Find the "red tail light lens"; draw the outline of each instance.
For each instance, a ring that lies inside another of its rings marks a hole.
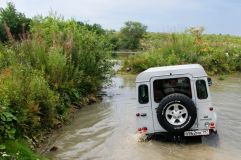
[[[210,128],[215,128],[215,126],[214,122],[211,122],[210,124]]]
[[[147,127],[143,127],[142,129],[143,131],[147,131]]]
[[[210,111],[214,111],[212,110],[215,108],[211,107],[209,109]]]
[[[148,128],[147,130],[147,127],[142,127],[144,128],[138,128],[137,130],[140,132],[147,132]]]
[[[136,116],[139,117],[140,115],[140,113],[136,113]]]

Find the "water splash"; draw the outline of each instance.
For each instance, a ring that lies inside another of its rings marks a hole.
[[[136,141],[139,142],[144,142],[148,141],[148,137],[145,132],[137,132],[134,136]]]

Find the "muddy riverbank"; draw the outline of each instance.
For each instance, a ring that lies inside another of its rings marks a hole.
[[[64,127],[61,132],[51,146],[57,146],[58,150],[54,152],[47,152],[46,156],[52,159],[68,160],[71,159],[98,159],[125,160],[129,159],[133,160],[160,159],[178,160],[183,159],[198,160],[203,159],[207,160],[212,159],[236,160],[241,159],[241,104],[241,76],[238,74],[227,78],[223,81],[213,79],[214,83],[211,88],[213,104],[218,115],[219,119],[219,135],[203,138],[202,143],[184,144],[165,143],[160,141],[152,140],[148,142],[138,142],[135,132],[135,109],[136,105],[135,80],[135,75],[118,75],[113,78],[113,86],[105,90],[106,94],[102,102],[86,107],[82,108],[74,120],[71,125]]]

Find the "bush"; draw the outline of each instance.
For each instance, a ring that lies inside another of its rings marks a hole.
[[[1,133],[1,139],[19,137],[26,135],[29,137],[36,135],[39,131],[47,130],[56,126],[63,121],[68,114],[68,109],[71,104],[79,104],[86,99],[89,95],[96,95],[104,83],[108,82],[112,72],[112,64],[108,61],[111,51],[111,46],[107,37],[103,34],[97,33],[84,26],[80,25],[75,20],[65,20],[56,16],[51,16],[47,17],[35,17],[31,24],[31,31],[25,38],[20,41],[14,41],[6,45],[0,45],[0,111],[3,113],[0,115]],[[6,115],[10,118],[6,120]]]
[[[15,128],[15,123],[17,122],[17,118],[9,112],[5,111],[1,111],[0,114],[0,134],[3,136],[0,138],[13,139],[15,138],[16,129]]]
[[[29,31],[29,25],[31,20],[28,17],[27,19],[23,13],[21,13],[17,12],[13,3],[9,2],[8,2],[6,8],[0,8],[0,41],[5,42],[8,40],[18,39],[18,40],[22,38],[21,36],[23,32],[28,31]]]
[[[17,117],[18,121],[15,124],[15,128],[18,129],[18,134],[24,134],[35,133],[41,128],[45,128],[52,127],[53,125],[55,110],[58,100],[58,95],[51,90],[47,82],[43,76],[43,73],[39,72],[39,71],[27,68],[24,66],[15,66],[17,67],[12,67],[5,70],[0,79],[0,99],[1,109]]]
[[[215,43],[214,39],[212,34],[209,40],[207,35],[203,36],[201,33],[195,30],[190,33],[169,34],[149,34],[145,40],[145,53],[141,53],[133,56],[127,60],[124,64],[124,68],[131,67],[133,72],[140,72],[150,67],[170,65],[184,64],[191,63],[198,63],[204,66],[205,69],[211,74],[229,73],[235,71],[240,71],[241,61],[241,44],[228,45],[224,44],[220,45],[219,39],[219,35]],[[237,40],[241,41],[241,37]],[[238,37],[232,37],[236,39]],[[210,40],[212,38],[212,41]]]

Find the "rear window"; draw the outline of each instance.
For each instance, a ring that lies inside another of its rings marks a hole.
[[[196,85],[197,95],[198,99],[207,99],[208,97],[207,89],[205,80],[198,80],[196,81]]]
[[[148,87],[147,85],[140,85],[138,89],[138,99],[140,104],[145,104],[149,102]]]
[[[190,79],[186,77],[182,77],[180,78],[164,79],[156,80],[153,82],[154,100],[157,104],[158,103],[166,96],[173,93],[181,93],[186,95],[191,98],[192,98],[191,88]]]

